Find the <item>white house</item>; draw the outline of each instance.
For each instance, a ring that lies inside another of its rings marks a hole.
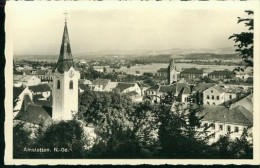
[[[221,135],[225,135],[229,133],[231,138],[233,138],[231,139],[240,138],[244,130],[245,129],[249,129],[249,134],[251,129],[253,125],[253,113],[249,111],[245,108],[242,106],[238,106],[234,108],[230,109],[223,106],[206,106],[203,111],[202,113],[204,116],[202,120],[202,126],[205,126],[197,129],[201,131],[204,127],[208,127],[207,131],[209,136],[210,134],[214,135],[210,141],[210,142],[214,142],[218,140]]]
[[[225,94],[224,89],[217,85],[215,86],[213,86],[203,91],[203,104],[206,105],[219,105],[224,103],[225,101],[225,97],[224,99]]]
[[[109,92],[113,90],[117,85],[119,83],[115,82],[111,82],[111,80],[107,79],[97,79],[93,81],[91,82],[93,83],[89,84],[91,90],[96,91],[105,92]]]
[[[137,83],[131,83],[123,82],[119,82],[115,88],[115,91],[117,91],[121,93],[127,93],[135,91],[140,97],[142,95],[141,91],[142,93],[141,89]]]

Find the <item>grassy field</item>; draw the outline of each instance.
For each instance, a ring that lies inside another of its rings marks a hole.
[[[157,70],[161,68],[165,68],[169,65],[168,64],[158,63],[152,63],[154,64],[143,65],[133,66],[129,68],[125,67],[121,67],[120,69],[116,69],[117,72],[122,71],[122,72],[126,72],[128,74],[134,74],[137,72],[135,71],[140,71],[140,73],[149,72],[156,73]],[[182,71],[183,68],[200,68],[204,69],[205,72],[211,72],[215,70],[223,70],[225,69],[232,70],[236,67],[234,66],[216,65],[200,65],[188,63],[177,63],[176,66],[178,71]],[[108,72],[112,72],[113,69],[108,66],[104,66],[106,67]],[[104,67],[102,66],[94,66],[97,67]]]

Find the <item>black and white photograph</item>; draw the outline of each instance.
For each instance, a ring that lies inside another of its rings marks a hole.
[[[204,159],[232,163],[259,163],[259,108],[257,107],[256,80],[254,72],[258,61],[255,56],[259,56],[259,39],[254,39],[259,32],[259,9],[256,2],[228,3],[222,7],[218,4],[211,8],[204,4],[199,5],[175,6],[170,3],[157,6],[148,4],[124,5],[111,3],[109,7],[94,3],[61,3],[57,2],[45,3],[41,2],[29,3],[6,2],[7,26],[12,25],[6,36],[12,40],[6,42],[10,56],[7,61],[6,73],[7,85],[6,110],[7,120],[10,130],[9,142],[7,154],[13,162],[18,161],[25,163],[31,159],[39,162],[47,160],[50,165],[53,159],[57,163],[78,159],[82,160],[103,159],[110,163],[116,160],[142,160],[146,163],[157,160],[181,161],[198,160],[202,164]]]

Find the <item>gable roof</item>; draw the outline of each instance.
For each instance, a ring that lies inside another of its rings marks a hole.
[[[212,89],[214,89],[218,91],[220,93],[224,93],[224,89],[219,86],[220,85],[216,85],[211,87],[210,87],[207,89],[203,91],[206,91]]]
[[[30,90],[35,93],[38,92],[44,92],[51,91],[51,89],[49,85],[45,84],[39,84],[41,85],[29,86],[29,88]]]
[[[14,119],[17,120],[21,120],[25,122],[36,124],[41,124],[39,123],[44,122],[48,120],[51,120],[51,116],[50,116],[52,109],[47,107],[43,107],[38,105],[28,105],[26,109],[19,112]]]
[[[233,124],[239,124],[248,126],[252,126],[253,124],[253,114],[251,113],[243,107],[241,106],[237,107],[233,109],[229,109],[223,106],[216,106],[212,107],[212,106],[204,109],[202,113],[204,114],[204,118],[201,120],[212,122],[228,123]]]
[[[13,87],[13,98],[14,100],[23,92],[25,88],[23,87]]]
[[[203,91],[215,85],[216,84],[210,83],[200,83],[194,87],[194,91]]]
[[[159,89],[159,92],[168,93],[168,92],[175,93],[176,93],[176,86],[177,88],[177,93],[186,94],[190,94],[190,86],[188,84],[184,83],[178,83],[176,84],[177,83],[170,85],[161,85]]]
[[[136,86],[135,85],[135,83],[118,83],[118,84],[115,89],[117,89],[121,92],[126,89],[132,87]]]

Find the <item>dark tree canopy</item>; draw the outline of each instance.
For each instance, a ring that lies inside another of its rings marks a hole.
[[[237,48],[236,49],[235,51],[239,53],[239,55],[246,64],[246,66],[245,68],[249,67],[253,67],[253,60],[254,42],[253,38],[254,34],[253,32],[254,28],[254,19],[249,17],[247,18],[242,18],[238,17],[238,24],[243,22],[248,30],[249,31],[238,33],[240,34],[233,34],[233,35],[229,37],[229,39],[233,39],[233,41],[237,44],[233,45]],[[249,15],[253,15],[254,13],[253,11],[247,10],[249,11],[244,11]],[[240,70],[244,71],[244,68],[239,67],[234,70]]]

